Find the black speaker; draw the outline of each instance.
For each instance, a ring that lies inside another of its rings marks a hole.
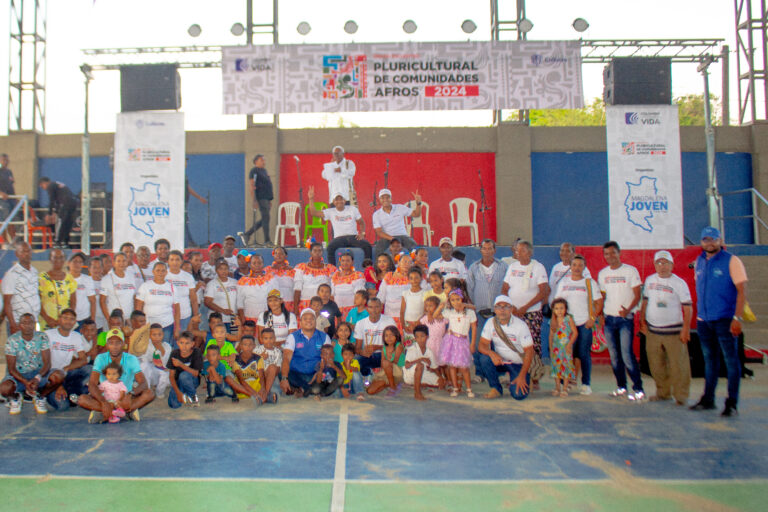
[[[671,85],[671,58],[629,57],[613,58],[609,65],[604,68],[604,93],[603,98],[606,105],[634,105],[671,104],[672,100]]]
[[[121,77],[121,112],[149,110],[178,110],[181,106],[180,77],[177,64],[154,64],[152,65],[128,65],[120,67]]]

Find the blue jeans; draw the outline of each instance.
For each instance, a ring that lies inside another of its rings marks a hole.
[[[477,349],[479,346],[480,335],[486,322],[494,317],[487,318],[477,315],[477,325],[476,334],[474,342],[475,351],[473,354],[473,360],[475,367],[475,375],[482,376],[480,369],[479,357],[480,353]]]
[[[170,324],[169,326],[163,327],[163,342],[167,343],[173,348],[177,348],[176,342],[173,335],[174,331],[174,324]]]
[[[351,394],[363,393],[365,392],[363,375],[359,372],[353,372],[351,381],[348,383],[343,385],[349,392]]]
[[[581,370],[582,374],[581,379],[583,385],[589,386],[591,383],[591,367],[592,363],[591,358],[591,349],[593,333],[592,329],[584,326],[586,325],[577,326],[578,335],[573,348],[574,357],[579,359],[581,363]]]
[[[288,380],[290,385],[295,388],[301,388],[305,392],[309,391],[310,387],[309,383],[312,379],[314,377],[314,373],[302,373],[292,369],[289,370]]]
[[[542,321],[541,334],[541,355],[542,361],[547,365],[550,360],[549,335],[550,331],[551,319],[546,317],[544,317]]]
[[[24,385],[18,381],[8,372],[1,382],[9,380],[14,381],[16,388],[16,393],[23,394],[26,390]],[[24,372],[26,373],[21,373],[22,377],[26,380],[31,380],[38,374],[40,369]],[[38,384],[38,390],[43,388],[47,385],[51,370],[46,375],[41,375],[41,379]]]
[[[221,384],[206,380],[207,394],[208,397],[216,397],[225,396],[231,398],[236,397],[234,390],[223,379]]]
[[[183,319],[180,319],[180,331],[183,332],[187,330],[192,318],[191,316]]]
[[[381,352],[377,352],[368,357],[357,355],[356,358],[360,365],[360,372],[363,376],[367,376],[372,373],[372,369],[381,367]]]
[[[179,389],[183,394],[191,397],[196,395],[199,384],[199,378],[194,376],[188,372],[181,370],[183,371],[179,371],[177,383]],[[173,409],[180,408],[183,404],[178,401],[175,391],[171,388],[168,398],[168,406]]]
[[[639,366],[634,353],[632,345],[634,332],[634,324],[633,315],[623,318],[619,316],[612,316],[606,315],[604,330],[612,367],[618,388],[627,388],[627,374],[628,372],[633,384],[633,391],[638,392],[643,391],[642,381]]]
[[[55,391],[50,393],[46,398],[48,403],[56,410],[66,410],[70,408],[69,395],[73,394],[78,395],[88,394],[88,383],[92,369],[92,365],[85,365],[85,366],[72,370],[66,373],[63,383],[67,396],[60,400],[56,398]]]
[[[728,398],[735,405],[738,401],[739,390],[741,375],[741,365],[738,354],[738,341],[730,331],[731,317],[714,321],[707,321],[697,320],[697,328],[705,363],[705,385],[703,401],[713,403],[715,399],[715,393],[719,376],[720,366],[720,351],[722,351],[727,368],[728,390]]]
[[[510,377],[510,382],[509,391],[512,397],[516,400],[523,400],[528,396],[530,389],[526,392],[520,392],[516,390],[516,386],[513,382],[519,375],[522,368],[522,364],[505,364],[497,366],[493,364],[490,356],[481,353],[479,356],[480,367],[482,376],[487,380],[490,387],[497,390],[503,396],[503,389],[499,380],[499,372],[508,372]],[[530,385],[530,375],[526,374],[526,383]]]

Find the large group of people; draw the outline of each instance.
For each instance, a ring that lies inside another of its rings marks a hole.
[[[642,282],[638,269],[623,262],[617,242],[604,243],[602,268],[594,280],[585,260],[568,242],[561,245],[559,262],[549,271],[535,258],[532,243],[518,239],[511,258],[496,259],[496,241],[487,238],[480,243],[481,259],[467,267],[450,237],[439,240],[440,257],[430,263],[428,251],[407,235],[406,220],[421,213],[421,196],[414,191],[412,205],[394,204],[390,189],[378,191],[380,207],[371,218],[377,241],[373,247],[365,239],[366,222],[353,204],[355,166],[337,145],[322,175],[328,181],[330,208],[316,209],[314,189],[309,188],[310,213],[331,222],[334,236],[325,253],[322,243],[309,242],[309,260],[291,267],[284,247],[273,246],[269,266],[258,252],[236,249],[234,235],[201,251],[183,252],[161,237],[152,248],[124,243],[117,254],[90,255],[50,250],[50,267],[42,273],[32,266],[30,245],[16,242],[16,262],[1,281],[9,337],[5,350],[8,371],[0,390],[11,414],[20,414],[24,400],[33,403],[38,414],[77,405],[90,411],[89,421],[119,422],[124,418],[139,420],[139,409],[156,398],[166,398],[169,407],[199,406],[198,391],[203,385],[208,405],[224,397],[274,405],[281,396],[352,397],[358,400],[383,392],[393,397],[412,385],[415,399],[426,400],[430,390],[475,398],[472,385],[487,382],[486,399],[499,399],[507,391],[517,401],[528,397],[548,374],[555,379],[554,396],[591,395],[592,345],[595,328],[604,332],[616,384],[610,396],[635,402],[672,400],[686,406],[691,382],[687,348],[692,318],[692,296],[685,281],[675,275],[672,253],[659,250],[654,256],[655,273]],[[697,326],[706,363],[705,393],[692,409],[714,409],[721,351],[728,372],[728,395],[722,415],[736,415],[741,371],[736,342],[745,302],[746,273],[740,260],[723,249],[719,230],[707,227],[701,234],[702,255],[696,260]],[[248,232],[238,233],[245,243],[261,227],[267,243],[272,188],[262,155],[256,156],[250,178],[255,214],[262,216]],[[633,344],[636,326],[643,334],[657,394],[647,398]],[[52,209],[66,218],[70,204],[55,182],[40,180],[53,197]],[[354,248],[363,249],[362,265],[355,269]]]

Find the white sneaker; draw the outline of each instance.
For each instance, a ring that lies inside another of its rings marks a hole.
[[[35,409],[38,414],[45,414],[48,412],[46,402],[46,400],[38,395],[38,396],[35,397],[34,401],[34,405]]]
[[[17,415],[21,413],[22,407],[22,400],[17,397],[9,400],[9,409],[10,409],[9,413],[12,415]]]
[[[199,399],[197,394],[196,394],[189,398],[191,406],[194,407],[198,407],[200,406]]]
[[[592,391],[590,386],[588,385],[582,385],[580,391],[580,395],[588,396],[592,394]]]
[[[625,397],[627,396],[627,389],[625,388],[617,388],[617,389],[611,392],[610,396],[618,398]]]
[[[628,395],[628,399],[631,401],[637,402],[641,402],[645,399],[646,395],[643,391],[639,391],[632,394]]]

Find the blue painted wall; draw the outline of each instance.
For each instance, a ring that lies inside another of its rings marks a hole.
[[[607,164],[606,154],[602,152],[581,153],[531,153],[533,206],[533,223],[534,243],[538,245],[557,245],[567,240],[579,245],[599,245],[609,239]],[[706,153],[682,153],[684,234],[696,244],[702,228],[708,225],[708,213],[705,192],[707,186]],[[751,155],[747,153],[717,153],[716,160],[719,189],[723,192],[752,187],[752,168]],[[725,226],[727,241],[731,244],[753,244],[751,219],[727,220]],[[724,197],[726,216],[751,215],[751,201],[748,194]]]
[[[212,155],[190,155],[186,173],[192,188],[203,197],[210,193],[210,241],[221,241],[225,235],[242,231],[245,205],[243,190],[245,180],[243,172],[245,155],[241,154],[216,154]],[[75,193],[79,193],[81,189],[81,162],[79,158],[40,158],[39,163],[39,175],[63,182]],[[190,227],[193,238],[199,245],[208,242],[207,219],[208,206],[202,205],[195,197],[190,197],[189,204]],[[91,162],[91,182],[106,182],[108,192],[113,192],[113,172],[109,166],[109,157],[92,157]],[[48,206],[48,198],[46,193],[40,189],[38,196],[42,206]]]

